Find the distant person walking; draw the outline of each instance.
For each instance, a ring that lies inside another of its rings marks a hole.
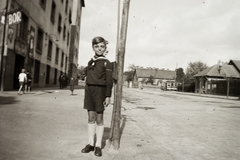
[[[70,80],[69,84],[70,88],[70,90],[73,96],[73,93],[76,82],[75,78],[71,77]]]
[[[27,76],[25,72],[25,69],[22,69],[21,72],[18,77],[19,81],[19,85],[20,85],[18,92],[19,96],[20,95],[22,90],[23,94],[26,92],[24,92],[25,90],[25,83],[27,80]]]
[[[63,88],[66,88],[67,87],[69,83],[69,79],[67,74],[64,74],[63,79]]]
[[[59,77],[59,81],[60,89],[64,88],[63,87],[63,75],[62,73]]]
[[[31,87],[32,80],[32,76],[28,71],[26,75],[27,75],[27,82],[26,91],[29,92],[30,92],[32,88]]]
[[[99,157],[102,156],[102,139],[104,131],[104,124],[103,117],[105,108],[110,104],[110,99],[112,91],[113,82],[112,75],[111,63],[109,61],[105,56],[106,51],[108,42],[104,38],[100,37],[95,37],[92,41],[92,46],[94,53],[95,51],[95,56],[89,61],[86,70],[86,83],[85,88],[84,107],[88,112],[88,144],[82,149],[81,153],[88,153],[95,150],[94,154]],[[96,145],[94,139],[95,133],[96,131]]]

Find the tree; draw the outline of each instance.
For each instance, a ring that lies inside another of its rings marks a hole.
[[[184,70],[183,72],[183,68],[179,68],[177,69],[176,70],[176,82],[182,83],[184,79],[185,75]]]
[[[130,64],[128,67],[128,71],[133,71],[137,68],[139,67],[134,65],[135,64]]]
[[[129,84],[130,81],[133,81],[134,71],[128,71],[124,73],[126,76],[126,80]]]
[[[130,64],[128,67],[128,71],[124,73],[127,75],[126,81],[127,79],[128,82],[133,81],[134,74],[136,69],[138,66],[133,65],[135,64]]]
[[[187,68],[186,71],[186,77],[185,75],[183,86],[182,91],[189,92],[194,92],[195,88],[195,82],[193,78],[193,76],[202,71],[208,68],[207,64],[204,63],[200,61],[195,61],[197,62],[191,62],[189,63]]]
[[[151,75],[147,80],[146,84],[147,83],[150,83],[152,86],[154,82],[154,76]]]
[[[187,79],[191,78],[196,74],[208,68],[207,64],[204,63],[200,61],[195,61],[197,62],[190,62],[188,65],[187,70],[186,68],[186,73]]]

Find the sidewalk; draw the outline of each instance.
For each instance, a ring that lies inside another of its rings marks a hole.
[[[233,96],[227,96],[229,97],[222,95],[205,94],[204,94],[188,92],[171,91],[163,91],[159,89],[151,88],[144,88],[144,90],[158,92],[163,93],[174,94],[185,95],[192,96],[207,97],[212,98],[225,99],[236,100],[240,100],[240,95],[239,97]],[[69,90],[69,86],[65,87],[67,88],[61,89],[58,87],[41,87],[33,88],[33,90],[29,93],[41,92],[39,91],[54,90]],[[75,86],[75,89],[84,89],[84,83],[80,83],[80,84]],[[14,93],[18,91],[2,91],[4,92],[0,92],[0,96],[1,94]],[[139,88],[128,88],[130,89],[139,90]]]
[[[145,88],[142,90],[152,91],[160,93],[175,94],[183,95],[194,96],[205,97],[214,98],[223,99],[236,100],[240,100],[240,95],[239,97],[233,96],[227,96],[229,97],[222,95],[218,95],[208,94],[204,94],[196,93],[188,92],[172,91],[163,91],[159,89],[149,88]],[[135,89],[138,90],[138,88]]]

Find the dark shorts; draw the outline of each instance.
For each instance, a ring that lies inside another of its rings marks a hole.
[[[86,85],[85,88],[84,106],[84,109],[86,109],[90,111],[102,112],[105,109],[103,103],[105,101],[106,87],[104,86],[87,85]]]
[[[25,82],[19,82],[19,86],[24,86],[25,84]]]

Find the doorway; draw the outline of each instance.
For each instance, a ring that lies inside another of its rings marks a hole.
[[[19,82],[18,77],[21,72],[21,71],[24,67],[25,57],[24,57],[20,55],[16,54],[15,61],[14,77],[13,89],[18,89],[19,87]]]
[[[47,65],[46,74],[46,82],[44,83],[49,84],[50,80],[50,67],[51,66]]]
[[[34,84],[39,84],[39,80],[40,70],[40,61],[36,60],[35,61],[34,74]]]

